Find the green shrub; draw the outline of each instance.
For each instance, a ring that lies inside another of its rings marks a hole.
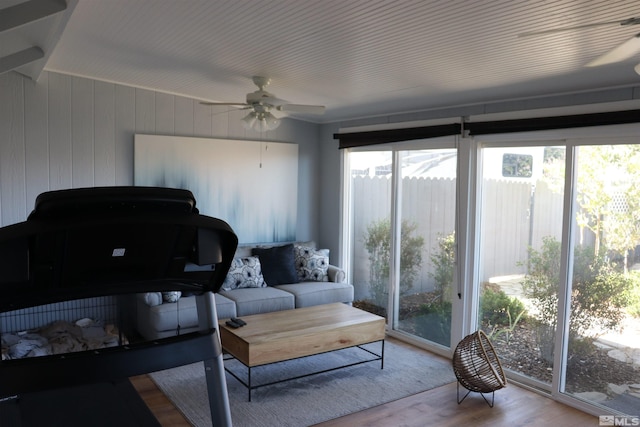
[[[370,289],[373,301],[380,306],[386,307],[389,283],[391,247],[391,229],[389,218],[374,222],[367,227],[364,242],[369,255],[370,267]],[[424,245],[424,238],[420,236],[411,236],[417,228],[416,224],[403,219],[401,226],[401,232],[400,277],[402,294],[406,294],[410,290],[422,264],[422,249]]]
[[[435,290],[437,297],[440,302],[448,300],[450,296],[449,290],[453,283],[453,278],[455,263],[455,235],[453,232],[447,235],[438,234],[438,246],[437,250],[433,251],[430,258],[434,268],[434,272],[428,274],[434,279],[435,285]]]
[[[415,317],[416,321],[416,329],[417,335],[429,340],[450,347],[452,306],[451,302],[446,301],[444,302],[435,302],[428,304],[423,304],[420,308],[418,315]]]
[[[513,297],[509,297],[504,291],[485,286],[480,299],[481,324],[488,326],[510,326],[510,322],[522,313],[527,311],[524,305],[519,299]]]
[[[624,273],[624,266],[612,262],[603,256],[595,256],[591,248],[580,246],[575,248],[571,301],[571,313],[570,338],[593,338],[599,334],[617,329],[621,324],[626,314],[625,308],[630,304],[630,293],[633,286],[633,282],[630,275]]]
[[[640,271],[629,271],[629,277],[631,281],[631,285],[627,292],[627,297],[629,302],[626,310],[628,314],[636,318],[640,318]]]
[[[570,308],[569,341],[570,349],[574,340],[589,340],[604,332],[613,330],[619,327],[625,315],[625,308],[630,304],[630,295],[633,283],[630,275],[624,273],[622,268],[601,256],[596,256],[592,248],[577,246],[574,251],[572,287]],[[541,252],[529,247],[529,260],[527,264],[528,273],[522,283],[526,296],[530,298],[537,310],[538,338],[542,356],[550,360],[553,354],[553,341],[556,328],[558,304],[558,288],[560,284],[560,242],[548,236],[543,239],[543,246]]]
[[[574,339],[569,342],[569,346],[568,350],[569,354],[575,357],[582,358],[586,357],[594,352],[595,347],[595,339],[591,338],[585,338],[583,339]]]

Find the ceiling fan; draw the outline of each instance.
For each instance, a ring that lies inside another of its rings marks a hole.
[[[590,62],[585,66],[592,67],[608,64],[625,60],[640,52],[640,32],[629,39]],[[623,26],[640,25],[640,17],[632,17],[627,19],[614,21],[598,22],[568,27],[563,27],[540,31],[536,31],[521,33],[517,37],[526,37],[544,35],[568,31],[613,25]],[[635,71],[640,75],[640,64],[635,66]]]
[[[272,94],[265,90],[271,81],[269,77],[253,76],[252,79],[258,90],[247,94],[245,103],[224,102],[208,102],[202,101],[201,104],[218,106],[222,105],[227,106],[234,106],[252,111],[247,116],[242,119],[243,125],[247,128],[259,131],[272,130],[278,127],[280,120],[271,112],[275,111],[287,113],[323,114],[325,111],[325,106],[315,105],[292,104],[277,98]]]

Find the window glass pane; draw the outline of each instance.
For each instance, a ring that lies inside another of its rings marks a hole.
[[[386,317],[388,304],[389,268],[389,256],[391,232],[390,226],[391,198],[391,171],[392,155],[391,151],[376,151],[374,152],[353,152],[349,154],[351,189],[352,239],[351,246],[352,250],[351,259],[355,306]]]
[[[529,178],[532,176],[533,164],[533,156],[524,154],[514,154],[506,153],[503,155],[502,172],[503,177],[512,177]]]
[[[396,317],[396,329],[437,343],[446,347],[450,347],[451,317],[451,297],[454,273],[454,263],[456,191],[456,176],[457,158],[455,149],[408,150],[400,153],[401,170],[400,213],[401,222],[399,296]]]
[[[596,146],[582,146],[577,149],[577,183],[575,192],[573,225],[574,229],[573,259],[566,367],[565,392],[581,399],[636,416],[640,405],[640,255],[640,145],[600,145]]]
[[[563,210],[564,176],[564,147],[502,147],[482,149],[480,253],[479,325],[491,339],[500,357],[504,368],[519,373],[538,385],[550,385],[552,377],[554,343],[557,320],[557,298]]]

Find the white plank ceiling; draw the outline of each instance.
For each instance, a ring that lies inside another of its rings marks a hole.
[[[272,77],[270,92],[293,103],[326,105],[327,113],[322,117],[303,117],[320,122],[443,107],[634,85],[640,84],[640,79],[633,67],[640,62],[640,54],[614,64],[585,68],[586,64],[640,32],[640,25],[609,25],[520,38],[520,33],[640,17],[640,0],[271,0],[79,0],[44,69],[213,101],[244,102],[245,94],[256,89],[250,79],[254,74]]]

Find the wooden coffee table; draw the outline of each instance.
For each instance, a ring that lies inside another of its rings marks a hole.
[[[253,389],[278,383],[282,381],[253,385],[251,378],[251,368],[258,366],[304,357],[351,347],[358,347],[375,357],[334,368],[289,378],[285,381],[379,360],[383,370],[384,354],[385,322],[384,318],[341,303],[335,303],[291,310],[281,311],[241,317],[247,324],[242,327],[234,329],[225,324],[227,319],[220,320],[219,325],[223,350],[235,358],[248,368],[247,381],[228,369],[226,370],[248,388],[249,400]],[[381,350],[379,354],[360,346],[375,342],[381,342]]]

